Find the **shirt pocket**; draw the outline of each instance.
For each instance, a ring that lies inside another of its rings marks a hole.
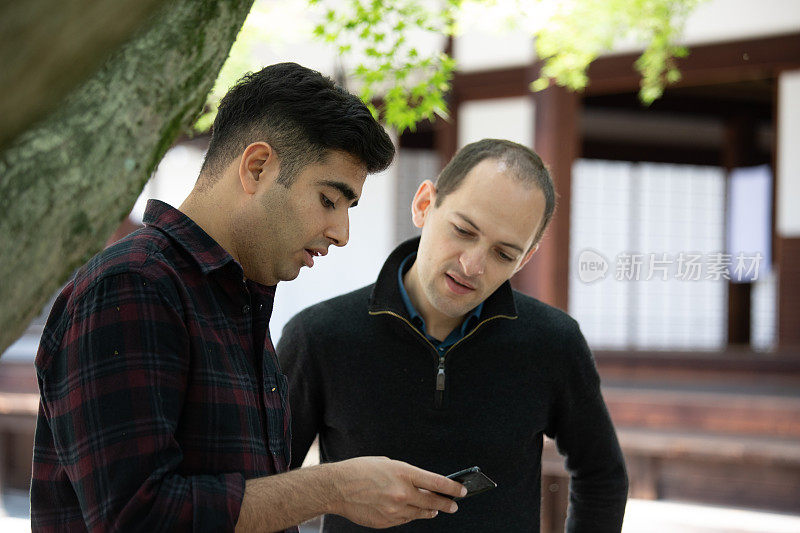
[[[288,402],[288,379],[284,374],[278,372],[265,374],[263,395],[267,420],[267,435],[268,447],[277,471],[278,472],[286,471],[290,460],[290,444],[291,440],[290,429],[290,414]]]

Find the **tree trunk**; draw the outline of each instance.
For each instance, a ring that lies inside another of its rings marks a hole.
[[[25,0],[21,1],[0,2],[0,74],[0,88],[3,96],[0,100],[0,115],[3,119],[0,131],[0,152],[19,134],[29,128],[31,124],[53,110],[67,94],[94,73],[108,57],[110,53],[127,41],[164,3],[158,0]]]
[[[0,156],[0,337],[0,353],[18,337],[56,289],[67,280],[71,273],[101,248],[106,238],[128,213],[153,170],[179,134],[189,126],[203,106],[206,97],[254,0],[177,0],[169,3],[136,37],[111,56],[99,71],[65,100],[60,108],[37,126],[23,133]]]

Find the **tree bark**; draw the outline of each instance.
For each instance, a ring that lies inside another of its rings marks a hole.
[[[106,238],[127,214],[159,161],[180,133],[186,129],[200,111],[254,0],[177,0],[169,3],[131,40],[109,58],[99,71],[67,98],[55,113],[19,136],[0,156],[0,347],[0,353],[18,337],[56,289],[66,281],[73,271],[101,248]]]
[[[94,73],[108,57],[110,52],[115,50],[130,38],[164,3],[158,0],[26,0],[20,1],[0,2],[0,74],[0,87],[3,96],[0,100],[0,117],[4,117],[0,133],[0,150],[4,149],[11,140],[56,107],[70,91]]]

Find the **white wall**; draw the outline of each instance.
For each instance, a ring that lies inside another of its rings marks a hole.
[[[800,32],[800,0],[707,0],[701,2],[687,19],[680,43],[694,45]],[[535,58],[533,40],[529,33],[520,28],[516,29],[511,28],[499,18],[504,14],[508,16],[508,1],[499,0],[500,7],[490,8],[466,5],[463,25],[466,31],[454,39],[454,54],[458,62],[459,70],[467,72],[530,64]],[[520,26],[531,26],[535,31],[538,21],[546,21],[554,4],[546,2],[536,3],[530,2],[530,15],[520,14]],[[631,39],[618,43],[612,53],[628,53],[641,50],[643,45]]]
[[[695,44],[719,41],[739,40],[786,33],[794,33],[800,31],[800,0],[712,0],[701,2],[687,21],[684,33],[684,43]]]
[[[435,150],[415,149],[404,149],[399,152],[397,160],[397,181],[395,211],[396,223],[394,237],[397,244],[420,234],[420,230],[413,224],[411,217],[411,204],[414,196],[420,184],[426,180],[435,181],[440,169],[440,156]]]
[[[284,325],[300,310],[319,302],[374,282],[386,258],[393,247],[393,233],[395,216],[396,164],[384,173],[368,176],[358,206],[350,210],[350,241],[344,248],[330,247],[328,256],[316,258],[313,268],[302,268],[297,280],[279,283],[270,326],[273,341],[276,345]]]
[[[473,31],[459,36],[454,39],[453,54],[457,61],[458,71],[465,72],[494,69],[530,64],[535,59],[533,40],[529,33],[518,31],[501,32],[479,31]]]
[[[134,222],[141,224],[147,201],[151,199],[158,199],[176,208],[180,206],[191,191],[195,183],[200,170],[205,153],[205,149],[189,144],[178,144],[169,150],[159,164],[154,174],[145,186],[133,208],[130,217]]]
[[[529,147],[533,146],[534,137],[533,132],[535,113],[535,106],[532,97],[515,97],[470,101],[466,102],[460,106],[458,118],[458,144],[459,148],[469,143],[486,138],[498,138],[511,140]]]
[[[778,97],[778,150],[776,204],[777,202],[776,229],[779,236],[786,237],[800,237],[800,210],[798,206],[800,202],[800,69],[782,73],[779,78]]]
[[[791,33],[800,32],[800,0],[705,0],[700,3],[687,19],[679,43],[688,46],[738,40],[742,40]],[[616,46],[611,54],[638,52],[643,48],[643,43],[631,40],[625,40]]]
[[[245,26],[254,26],[258,28],[258,43],[251,49],[257,61],[263,66],[281,62],[295,62],[328,75],[333,75],[336,64],[335,48],[313,37],[314,15],[321,10],[311,10],[305,2],[282,0],[258,0],[245,21]]]

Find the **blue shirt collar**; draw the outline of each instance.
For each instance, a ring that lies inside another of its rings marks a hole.
[[[419,328],[422,333],[428,338],[437,349],[443,351],[453,345],[465,336],[474,323],[478,321],[483,307],[483,301],[467,315],[459,328],[454,329],[442,342],[429,335],[426,330],[424,320],[413,305],[404,286],[403,275],[412,265],[417,253],[413,252],[402,261],[398,270],[398,286],[402,300],[414,326]]]

